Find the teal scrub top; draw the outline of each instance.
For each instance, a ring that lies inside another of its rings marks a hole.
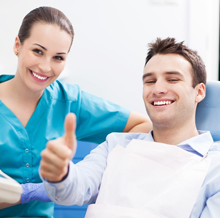
[[[35,110],[25,128],[9,108],[0,101],[0,150],[1,154],[0,163],[0,169],[20,183],[41,183],[38,171],[41,157],[40,152],[45,148],[46,144],[49,140],[56,139],[64,134],[64,124],[65,116],[70,112],[76,113],[77,121],[76,136],[78,140],[87,141],[97,143],[101,143],[110,132],[122,132],[129,117],[130,111],[120,106],[85,92],[81,90],[78,85],[63,84],[59,81],[55,81],[50,86],[46,88]],[[26,204],[21,204],[1,210],[0,211],[0,217],[53,217],[54,207],[53,203],[48,203],[37,201],[33,201]],[[10,75],[0,75],[0,83],[1,83],[14,77]]]

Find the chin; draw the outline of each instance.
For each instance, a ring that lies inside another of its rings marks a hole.
[[[169,118],[171,119],[152,119],[153,126],[160,128],[167,128],[171,127],[171,120],[173,119]]]
[[[43,92],[46,87],[48,87],[48,85],[41,86],[37,85],[39,86],[36,85],[34,85],[30,87],[29,85],[30,92],[31,91],[35,93],[39,92]]]

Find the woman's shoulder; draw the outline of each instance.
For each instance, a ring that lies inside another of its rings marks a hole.
[[[78,99],[81,94],[81,90],[79,85],[75,84],[74,85],[66,83],[63,83],[58,80],[55,80],[51,85],[47,87],[45,91],[47,91],[46,92],[48,96],[49,94],[50,98],[62,101],[74,101]]]
[[[15,76],[13,75],[9,75],[4,74],[0,75],[0,83],[7,81],[13,78]]]

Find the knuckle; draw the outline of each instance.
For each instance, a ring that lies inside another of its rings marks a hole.
[[[62,177],[66,174],[67,170],[67,168],[65,167],[63,168],[62,168],[59,175]]]
[[[48,176],[46,172],[42,169],[41,171],[41,175],[43,178],[47,178],[48,180],[47,176]]]
[[[43,158],[46,157],[47,153],[46,149],[45,151],[44,149],[41,153],[41,157]]]
[[[67,168],[69,162],[68,159],[65,159],[65,160],[61,162],[60,166],[62,170]]]
[[[55,140],[50,140],[52,141],[48,141],[46,146],[49,150],[53,150],[55,146],[54,141]]]

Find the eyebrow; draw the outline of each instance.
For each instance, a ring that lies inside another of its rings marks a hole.
[[[142,80],[146,79],[145,78],[153,75],[153,73],[146,73],[142,76]]]
[[[168,75],[176,75],[182,77],[184,77],[180,72],[176,71],[168,71],[163,74]],[[151,72],[148,73],[144,74],[142,78],[143,80],[147,77],[153,76],[155,74]]]
[[[175,75],[179,76],[183,78],[185,76],[183,74],[177,71],[169,71],[164,74],[169,75]]]
[[[37,43],[34,43],[34,45],[36,45],[40,47],[44,50],[47,51],[47,49],[43,46]],[[67,54],[64,52],[59,52],[55,54],[61,55],[62,54]]]
[[[47,49],[41,45],[36,43],[33,44],[36,45],[40,47],[44,50],[47,51]]]

